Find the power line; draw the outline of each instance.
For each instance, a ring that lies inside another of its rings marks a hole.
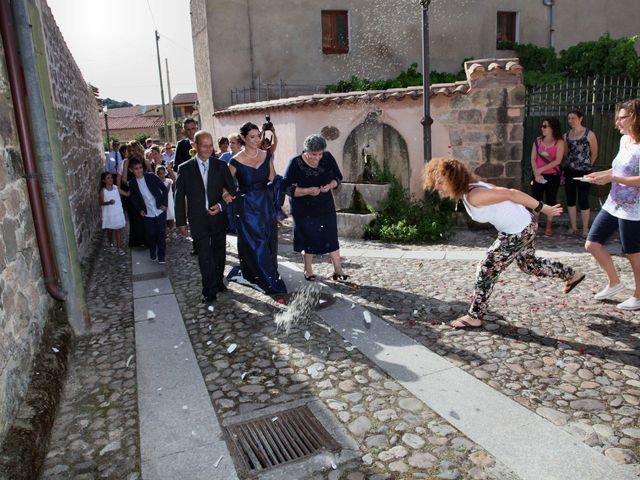
[[[150,5],[149,0],[146,0],[147,5],[149,10],[150,15],[155,28],[157,31],[157,27],[153,13]]]
[[[193,52],[182,45],[181,45],[170,38],[163,34],[159,34],[161,38],[165,39],[169,41],[178,47],[189,53],[191,53]]]

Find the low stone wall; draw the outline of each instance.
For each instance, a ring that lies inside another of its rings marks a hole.
[[[0,43],[0,230],[3,238],[0,244],[0,443],[2,443],[30,383],[33,361],[54,303],[46,292],[43,281],[40,260],[26,187],[22,155],[17,134],[14,109],[7,76],[4,46]],[[41,10],[41,18],[49,68],[58,135],[65,172],[75,236],[81,258],[91,250],[91,240],[100,230],[100,212],[97,200],[97,188],[103,161],[98,109],[93,93],[84,80],[45,2],[37,2]]]
[[[370,208],[378,209],[389,193],[391,186],[390,184],[370,184],[343,182],[338,188],[333,191],[335,205],[337,210],[348,209],[352,207],[353,193],[355,188],[359,192],[365,204]]]

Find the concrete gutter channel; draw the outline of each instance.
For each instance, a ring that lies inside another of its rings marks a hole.
[[[570,477],[585,480],[630,480],[638,478],[631,468],[614,464],[602,454],[575,439],[570,434],[483,383],[372,314],[370,323],[364,323],[364,308],[341,294],[336,302],[316,312],[326,323],[415,396],[470,439],[485,449],[522,480],[565,480]],[[169,280],[164,274],[164,267],[149,261],[146,252],[133,251],[132,258],[142,473],[146,480],[185,478],[196,479],[222,478],[232,480],[238,478],[219,422],[212,405]],[[330,433],[340,438],[344,449],[335,459],[336,464],[356,462],[361,453],[342,425],[317,400],[309,405]],[[322,454],[305,461],[281,467],[258,478],[299,478],[327,468],[331,455]],[[280,270],[291,292],[304,280],[299,266],[281,259]],[[282,410],[280,405],[224,420],[225,426]],[[469,252],[446,252],[450,259],[471,259]],[[407,252],[410,258],[432,258],[442,252],[424,252],[425,257],[417,256],[417,252]],[[377,257],[396,258],[395,253],[378,252]]]

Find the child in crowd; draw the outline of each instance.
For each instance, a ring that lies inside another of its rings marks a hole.
[[[144,172],[142,164],[138,159],[131,159],[129,167],[135,177],[129,180],[130,194],[130,199],[133,206],[133,211],[139,213],[143,220],[146,240],[145,244],[149,247],[150,259],[157,260],[161,264],[165,263],[167,217],[168,191],[163,182],[154,174]]]
[[[113,175],[108,172],[103,172],[100,179],[99,198],[102,214],[102,228],[107,230],[109,246],[111,247],[115,246],[118,255],[126,255],[122,248],[120,231],[125,225],[125,219],[120,196],[127,193],[121,191],[114,183]]]
[[[172,179],[167,177],[167,169],[163,166],[157,166],[156,169],[156,174],[164,184],[168,191],[167,221],[167,226],[171,229],[174,225],[175,215],[174,210],[173,181]]]

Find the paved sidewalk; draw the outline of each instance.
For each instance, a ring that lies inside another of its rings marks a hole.
[[[324,471],[311,476],[299,472],[289,478],[367,479],[565,479],[568,473],[584,479],[628,479],[640,477],[640,431],[636,422],[640,415],[640,315],[616,310],[611,302],[592,302],[591,297],[604,280],[577,238],[540,238],[538,251],[572,265],[589,274],[584,283],[568,296],[561,295],[562,282],[528,277],[512,266],[497,285],[484,328],[473,331],[454,331],[445,324],[465,311],[478,257],[493,240],[492,232],[462,232],[449,242],[437,245],[407,246],[340,240],[346,267],[360,288],[329,282],[337,302],[293,328],[288,336],[275,328],[274,317],[283,307],[261,293],[233,283],[210,312],[200,301],[200,281],[195,257],[189,256],[190,242],[171,234],[167,270],[169,278],[152,278],[163,268],[134,255],[133,298],[127,281],[113,301],[100,278],[92,280],[91,299],[101,332],[80,348],[69,384],[67,399],[57,420],[44,478],[140,478],[140,465],[145,479],[163,478],[145,467],[151,458],[167,458],[163,445],[182,456],[180,434],[213,450],[201,457],[203,466],[232,479],[231,460],[216,425],[297,402],[320,402],[361,451],[357,460],[343,463],[324,460]],[[281,272],[289,286],[300,284],[300,258],[286,243],[281,250]],[[130,267],[111,267],[100,260],[108,279],[131,277]],[[328,277],[331,267],[319,258],[314,267],[319,277]],[[626,281],[633,284],[626,259],[615,257]],[[235,237],[229,237],[228,265],[236,264]],[[185,379],[190,404],[175,397]],[[105,398],[98,387],[111,389],[117,384],[120,396]],[[138,352],[132,358],[134,301]],[[203,431],[189,427],[189,420],[207,418]],[[147,309],[156,312],[156,320],[147,320]],[[365,308],[370,313],[371,323],[363,321]],[[189,466],[197,470],[197,460],[190,459]],[[145,443],[152,437],[161,443]]]

